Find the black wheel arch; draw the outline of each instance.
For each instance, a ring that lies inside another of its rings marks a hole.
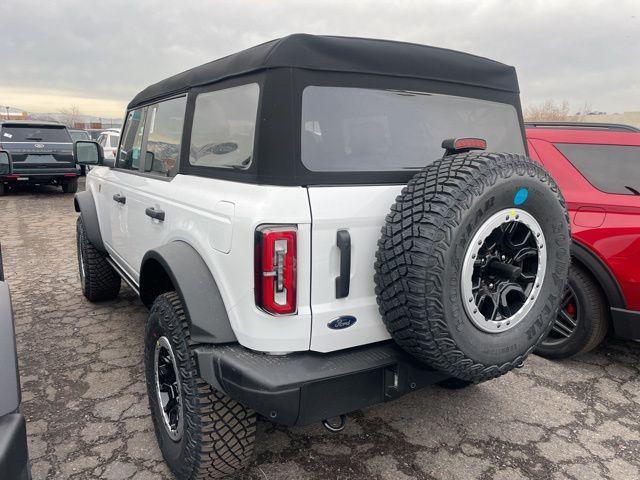
[[[614,308],[626,309],[626,302],[619,284],[607,265],[594,253],[581,243],[573,238],[571,248],[571,253],[573,261],[578,263],[586,269],[594,278],[601,288],[608,303],[609,307]]]
[[[191,329],[190,334],[194,342],[214,344],[235,343],[237,339],[231,327],[226,308],[215,280],[208,267],[198,252],[190,245],[183,241],[175,241],[148,251],[143,258],[140,273],[139,290],[141,300],[149,307],[158,295],[173,290],[177,292],[184,305],[186,316]]]
[[[80,213],[82,218],[86,233],[88,239],[95,248],[103,252],[106,251],[101,235],[97,211],[93,196],[90,191],[84,191],[75,194],[74,199],[74,205],[75,211]]]

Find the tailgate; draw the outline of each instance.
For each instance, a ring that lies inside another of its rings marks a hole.
[[[322,352],[332,351],[384,340],[390,338],[378,311],[374,287],[374,260],[381,229],[391,206],[402,189],[402,185],[380,185],[374,186],[322,187],[308,187],[312,217],[312,279],[311,283],[312,335],[310,349]],[[337,240],[338,234],[342,229],[348,233],[351,257],[348,295],[341,298],[336,289],[336,279],[340,274],[341,255]],[[355,323],[348,326],[353,320],[333,321],[346,316],[355,318]]]
[[[19,144],[11,142],[2,142],[2,148],[11,153],[13,166],[13,172],[17,174],[28,173],[65,173],[71,171],[75,172],[76,166],[70,144],[37,144],[38,146],[26,144]]]

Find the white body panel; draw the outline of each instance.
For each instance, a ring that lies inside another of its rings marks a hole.
[[[231,325],[240,343],[250,349],[268,352],[289,352],[309,349],[311,328],[310,288],[311,272],[311,234],[308,196],[305,188],[264,186],[193,176],[178,175],[170,181],[97,166],[87,177],[87,190],[91,191],[96,201],[103,240],[110,256],[138,282],[142,258],[147,251],[175,240],[185,241],[201,255],[216,281],[228,313]],[[254,299],[254,233],[257,226],[265,223],[298,224],[298,256],[297,260],[298,296],[298,314],[289,316],[272,316],[257,308]],[[144,214],[147,206],[163,210],[166,217],[163,223]],[[126,196],[126,204],[122,205],[112,200],[115,193]]]
[[[312,235],[313,256],[311,291],[313,318],[311,350],[328,352],[384,340],[390,338],[378,310],[374,288],[374,264],[378,241],[385,218],[401,189],[400,185],[372,186],[308,187],[313,220]],[[350,292],[346,298],[337,299],[335,281],[339,273],[340,254],[336,242],[337,230],[349,231],[351,242]],[[354,316],[358,321],[348,328],[334,330],[329,328],[328,323],[343,315]]]

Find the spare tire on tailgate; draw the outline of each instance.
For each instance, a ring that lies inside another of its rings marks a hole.
[[[378,305],[387,328],[396,342],[411,355],[433,367],[463,380],[478,382],[499,376],[520,365],[550,330],[566,282],[569,264],[570,231],[565,203],[556,184],[542,166],[521,155],[489,153],[465,153],[444,157],[419,172],[401,192],[386,219],[376,253],[375,278]]]

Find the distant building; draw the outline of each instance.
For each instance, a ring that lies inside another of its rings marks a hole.
[[[6,110],[2,111],[0,108],[0,119],[3,120],[25,120],[29,118],[29,117],[28,113],[23,111],[21,112]]]

